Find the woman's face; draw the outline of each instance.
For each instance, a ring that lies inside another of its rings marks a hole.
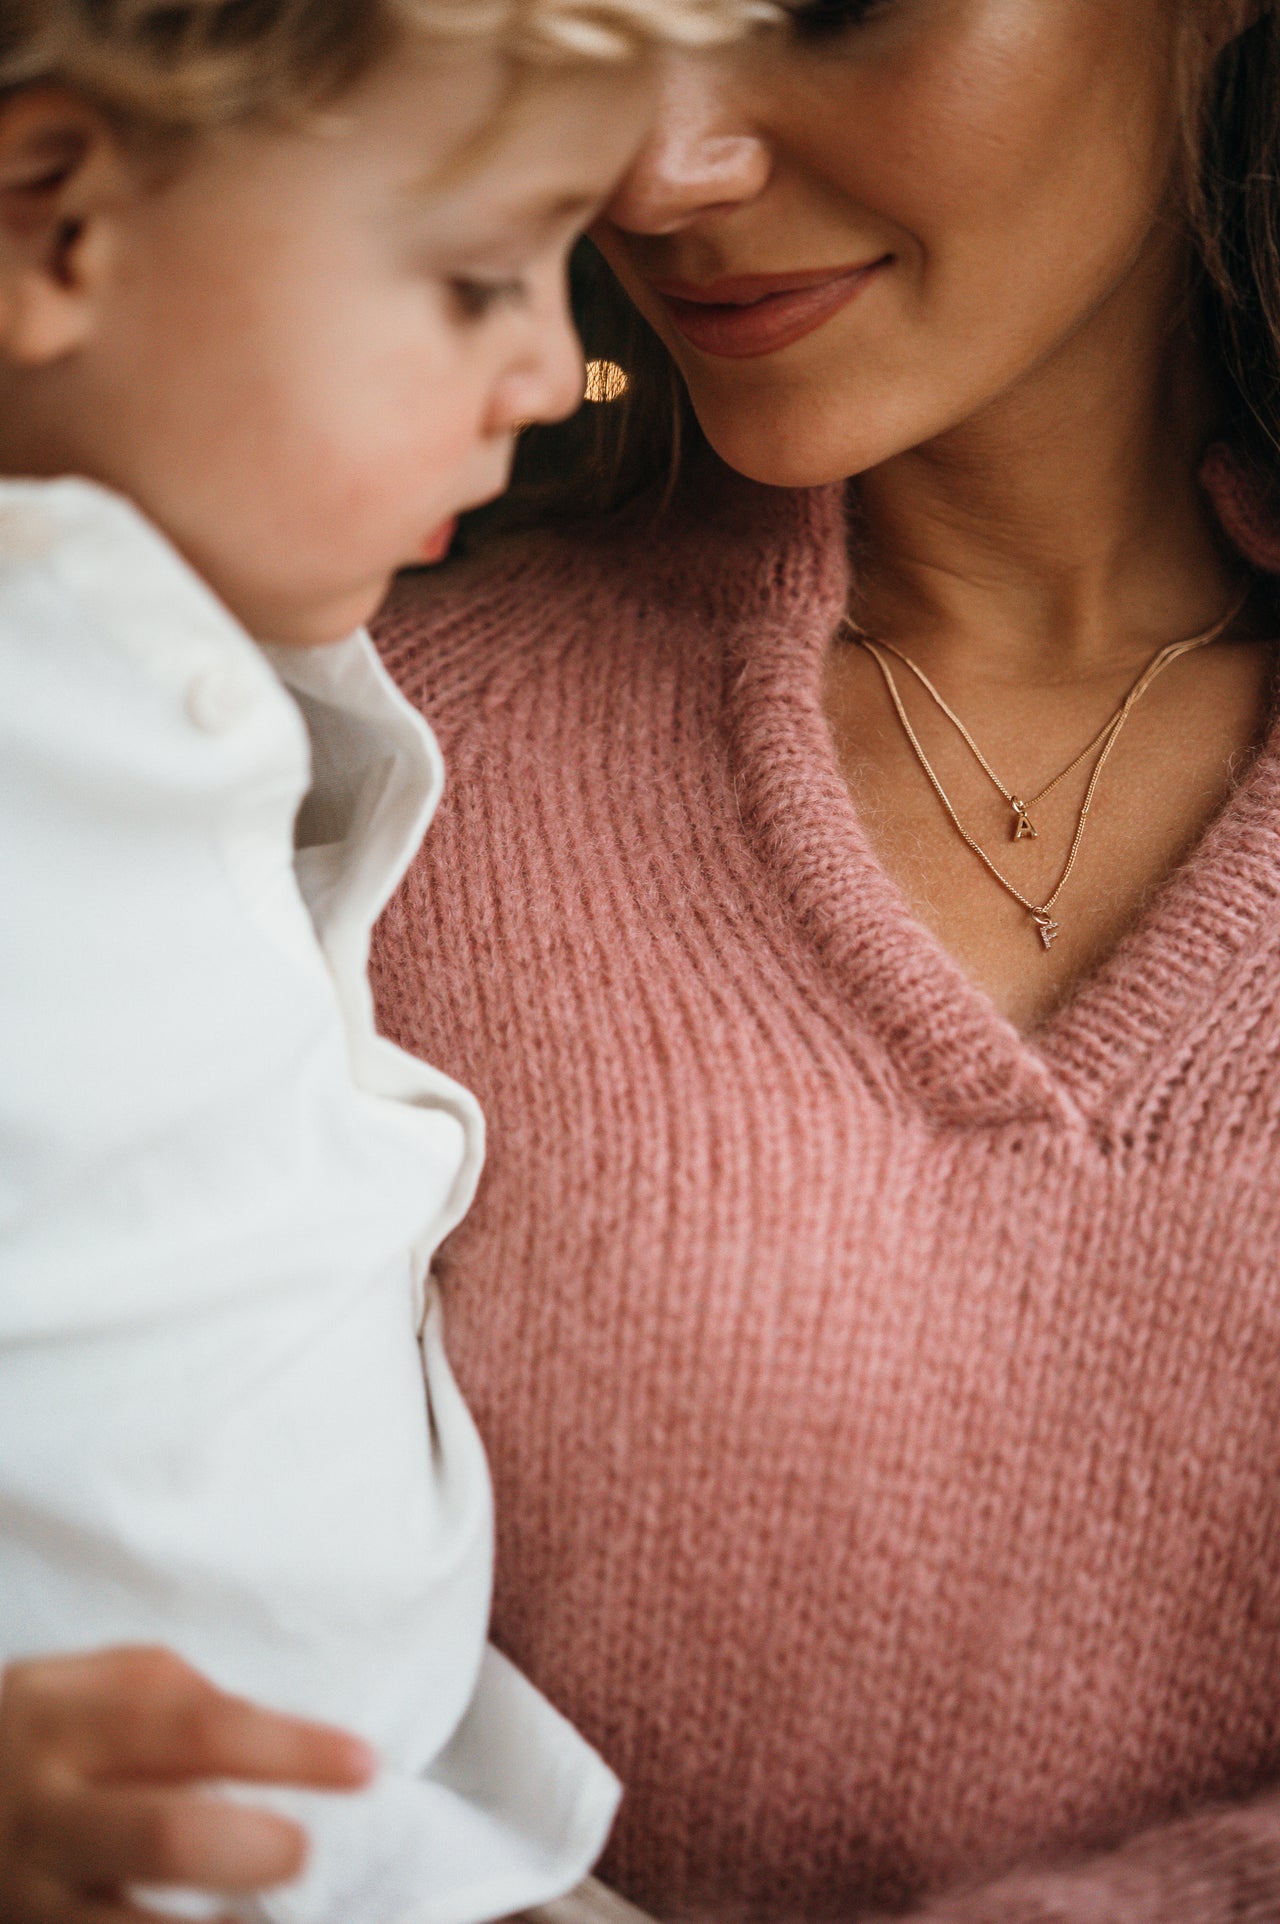
[[[1134,334],[1152,349],[1177,306],[1183,244],[1176,215],[1179,47],[1184,9],[1174,0],[844,0],[793,1],[797,18],[730,57],[672,63],[660,123],[595,232],[604,253],[683,371],[704,429],[725,460],[758,480],[797,486],[850,476],[984,416],[1014,395],[1045,392],[1068,365],[1118,352],[1131,359]]]

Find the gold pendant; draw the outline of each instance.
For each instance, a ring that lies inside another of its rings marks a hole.
[[[1011,839],[1016,841],[1028,838],[1038,839],[1038,832],[1028,817],[1028,805],[1017,798],[1010,798],[1010,805],[1015,815],[1015,825],[1011,834]]]
[[[1060,924],[1045,910],[1033,911],[1033,919],[1045,950],[1050,950],[1060,931]]]

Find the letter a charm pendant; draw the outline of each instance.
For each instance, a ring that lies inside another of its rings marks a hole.
[[[1015,797],[1010,797],[1010,805],[1015,815],[1015,825],[1011,834],[1011,839],[1016,841],[1028,838],[1038,839],[1038,832],[1030,820],[1028,813],[1029,805]]]
[[[1045,950],[1050,950],[1060,931],[1060,925],[1046,910],[1034,910],[1033,919]]]

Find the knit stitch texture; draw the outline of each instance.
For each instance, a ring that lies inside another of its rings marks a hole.
[[[451,1355],[491,1452],[500,1522],[496,1639],[603,1751],[629,1790],[603,1873],[666,1918],[845,1919],[912,1905],[937,1924],[1262,1924],[1280,1908],[1280,735],[1120,950],[1030,1042],[1019,1037],[921,926],[872,856],[841,778],[819,702],[820,662],[848,594],[841,493],[768,491],[708,469],[661,527],[643,507],[588,535],[554,535],[404,586],[380,628],[387,662],[442,738],[451,784],[423,853],[384,923],[374,970],[384,1026],[481,1095],[493,1145],[478,1204],[442,1256]]]

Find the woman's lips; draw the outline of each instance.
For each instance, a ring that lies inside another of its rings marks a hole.
[[[728,278],[702,286],[667,279],[652,284],[677,329],[694,347],[721,358],[750,358],[776,352],[815,331],[857,296],[892,259],[888,256],[850,268],[817,270],[787,275],[749,275]]]

